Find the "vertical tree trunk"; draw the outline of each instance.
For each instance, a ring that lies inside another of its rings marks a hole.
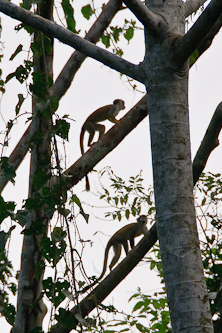
[[[36,209],[32,208],[29,212],[29,221],[27,222],[25,232],[29,232],[24,237],[22,254],[21,267],[19,278],[18,297],[17,313],[14,327],[12,330],[13,333],[27,333],[37,327],[42,328],[42,322],[47,310],[44,304],[41,296],[42,290],[42,281],[44,270],[44,262],[41,256],[40,240],[47,234],[48,219],[44,211],[44,206]],[[51,117],[46,117],[39,112],[39,105],[46,103],[49,97],[49,81],[52,80],[53,73],[52,69],[53,59],[53,52],[49,54],[45,52],[44,46],[46,37],[40,32],[35,33],[34,43],[39,43],[39,50],[33,52],[34,62],[34,72],[38,77],[38,85],[41,80],[43,85],[34,92],[32,97],[33,121],[35,124],[35,130],[40,134],[41,138],[40,142],[33,146],[31,154],[29,193],[29,199],[36,200],[38,193],[41,189],[37,188],[33,183],[33,179],[38,171],[43,171],[47,174],[51,173],[50,163],[51,159],[51,151],[50,146],[51,134]],[[52,20],[53,6],[53,0],[41,3],[38,7],[38,14],[48,19]],[[51,41],[51,46],[53,51],[53,40]],[[33,85],[37,83],[34,78]],[[43,106],[40,110],[44,110]]]
[[[155,12],[161,13],[167,21],[168,25],[167,35],[155,37],[150,30],[146,32],[146,51],[145,68],[148,80],[147,85],[147,92],[151,134],[152,156],[154,183],[157,218],[157,226],[165,281],[171,315],[173,331],[177,333],[182,332],[213,332],[206,286],[204,277],[195,217],[193,194],[193,183],[190,144],[188,102],[188,63],[179,65],[173,55],[173,41],[184,35],[185,19],[181,10],[181,0],[174,0],[170,1],[152,1],[153,5],[149,7],[151,1],[146,1],[148,8]]]

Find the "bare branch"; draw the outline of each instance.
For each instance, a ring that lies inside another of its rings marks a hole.
[[[78,51],[74,51],[74,52],[71,56],[53,85],[50,89],[50,96],[55,95],[59,100],[65,94],[69,87],[76,73],[85,59],[87,57]],[[87,34],[86,33],[85,39],[94,43],[97,43],[102,34],[107,27],[110,23],[112,19],[121,6],[121,2],[118,0],[111,0],[104,6],[100,15]],[[33,124],[31,123],[9,157],[8,163],[16,171],[20,164],[24,158],[27,152],[29,147],[29,143],[35,131]],[[7,179],[2,176],[0,171],[0,194],[7,183]]]
[[[93,169],[95,165],[117,146],[145,117],[148,114],[146,102],[146,95],[119,121],[119,123],[114,126],[96,143],[80,158],[68,169],[63,174],[67,177],[66,186],[65,184],[67,190],[78,183],[81,179]],[[219,133],[222,127],[221,114],[221,103],[217,108],[198,151],[193,164],[193,172],[194,184],[197,181],[206,164],[208,158],[213,149],[217,146]],[[57,178],[53,178],[53,183],[57,182]]]
[[[126,5],[134,14],[138,19],[145,27],[146,29],[155,33],[159,33],[165,29],[166,23],[161,16],[159,16],[155,14],[147,8],[147,6],[143,4],[140,0],[125,0],[124,2]]]
[[[175,44],[175,55],[180,63],[184,63],[195,50],[198,46],[204,39],[213,27],[215,23],[219,18],[222,13],[222,0],[212,0],[210,3],[195,23],[191,28],[182,38],[177,40]]]
[[[87,315],[107,297],[111,292],[132,270],[142,259],[145,255],[154,245],[158,239],[157,234],[156,222],[151,228],[146,235],[137,245],[115,269],[111,271],[111,272],[95,289],[78,304],[78,307],[73,307],[70,312],[73,316],[73,320],[76,321],[74,315],[80,312],[83,318]],[[207,161],[206,154],[209,156],[211,151],[215,148],[216,144],[215,140],[215,133],[217,138],[221,129],[222,121],[222,103],[220,103],[216,110],[214,115],[199,149],[194,160],[193,165],[193,170],[194,186],[201,175]],[[71,331],[58,323],[50,331],[50,333],[67,333]],[[208,143],[212,141],[215,142],[215,144],[210,146],[213,148],[210,151],[208,148]],[[204,159],[205,163],[198,163],[202,159],[202,155],[205,155]],[[203,154],[204,147],[206,147],[206,153]],[[220,126],[217,126],[216,123],[220,121]],[[215,124],[217,129],[214,129]]]
[[[69,87],[77,71],[80,67],[83,62],[87,56],[78,51],[74,51],[67,63],[62,70],[60,74],[55,82],[52,87],[50,94],[56,96],[60,99],[65,93]],[[114,16],[121,7],[122,4],[120,0],[110,0],[107,4],[103,6],[103,9],[100,15],[92,26],[88,32],[85,37],[86,40],[96,44],[106,28],[108,27]]]
[[[197,48],[198,49],[194,50],[198,52],[196,56],[193,61],[191,59],[190,63],[190,67],[194,64],[205,51],[210,47],[212,43],[214,38],[217,34],[221,28],[222,24],[222,15],[221,15],[214,25],[213,27],[201,43]]]
[[[44,33],[51,38],[55,38],[68,45],[76,49],[82,53],[123,74],[127,75],[136,80],[142,82],[144,81],[144,74],[139,65],[135,65],[85,40],[80,37],[72,32],[63,27],[56,24],[33,13],[13,4],[6,0],[0,0],[0,11],[11,17],[20,21]]]
[[[211,152],[219,145],[219,142],[218,137],[220,133],[222,126],[222,102],[221,102],[216,109],[214,114],[208,127],[204,137],[194,159],[193,164],[193,175],[194,183],[196,183],[198,179],[206,164]]]
[[[185,15],[185,17],[188,17],[189,16],[198,10],[207,0],[189,0],[184,3]]]

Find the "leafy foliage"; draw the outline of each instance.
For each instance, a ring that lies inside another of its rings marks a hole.
[[[84,17],[88,20],[90,19],[90,18],[94,13],[95,12],[92,8],[90,4],[87,5],[82,7],[81,11]]]
[[[78,32],[76,29],[76,22],[74,18],[74,10],[69,0],[62,0],[62,7],[64,12],[67,25],[67,28],[73,32],[75,33],[79,33]]]
[[[105,216],[112,216],[112,219],[117,219],[120,221],[125,216],[128,220],[130,216],[137,216],[141,214],[142,208],[144,205],[146,208],[146,214],[153,220],[152,214],[155,212],[155,208],[153,198],[153,191],[151,187],[147,190],[144,189],[142,185],[143,179],[141,173],[134,177],[129,178],[128,182],[124,181],[121,177],[116,176],[110,168],[104,168],[100,173],[100,177],[108,176],[110,183],[110,190],[103,187],[103,193],[101,193],[100,198],[108,202],[114,209],[112,212],[107,212]]]

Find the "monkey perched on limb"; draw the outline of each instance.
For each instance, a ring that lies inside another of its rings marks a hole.
[[[98,131],[99,133],[99,140],[105,131],[105,126],[99,123],[103,121],[108,120],[114,123],[117,123],[118,121],[115,117],[117,116],[120,111],[121,110],[125,109],[125,105],[124,101],[120,99],[117,99],[113,101],[113,104],[104,106],[98,109],[91,114],[86,120],[82,127],[80,135],[80,145],[82,156],[84,153],[83,141],[85,132],[86,131],[89,133],[88,146],[91,147],[93,138],[94,138],[95,132]],[[86,191],[89,191],[90,188],[87,174],[85,177],[86,181]]]
[[[79,293],[83,293],[87,291],[87,290],[95,285],[98,281],[102,279],[106,271],[108,258],[108,254],[111,247],[113,247],[114,253],[114,255],[111,262],[109,266],[110,270],[112,270],[113,266],[116,264],[119,259],[121,254],[122,247],[123,245],[126,255],[127,255],[129,250],[128,241],[130,242],[131,250],[134,246],[134,239],[139,236],[143,234],[145,236],[148,231],[146,224],[147,224],[147,216],[145,215],[140,215],[137,219],[137,223],[132,223],[125,226],[119,230],[111,237],[106,246],[105,251],[103,269],[101,275],[94,282],[82,289]]]

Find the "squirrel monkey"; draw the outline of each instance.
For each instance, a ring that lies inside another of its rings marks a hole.
[[[111,247],[113,247],[114,253],[113,259],[112,260],[109,266],[110,270],[111,270],[114,265],[116,264],[119,259],[121,254],[122,246],[123,245],[126,255],[128,254],[129,249],[128,245],[128,241],[130,242],[131,250],[134,246],[134,239],[138,236],[142,235],[143,233],[144,237],[148,231],[147,226],[146,228],[147,220],[147,216],[145,215],[140,215],[137,219],[137,223],[132,223],[125,226],[119,230],[111,237],[106,246],[105,251],[103,269],[101,275],[91,284],[87,286],[80,291],[80,293],[84,293],[85,292],[90,288],[95,285],[98,281],[102,279],[106,271],[108,258],[108,254]]]
[[[104,134],[105,130],[105,126],[99,123],[103,121],[108,120],[114,123],[117,123],[118,121],[115,117],[117,116],[120,111],[121,110],[125,109],[125,105],[124,101],[120,99],[113,100],[113,104],[104,106],[98,109],[91,114],[86,120],[82,127],[80,135],[80,145],[82,156],[84,153],[83,141],[85,132],[86,130],[89,134],[88,145],[90,147],[96,131],[100,132],[99,133],[99,139]],[[86,189],[88,192],[90,188],[89,183],[88,176],[86,175]]]

